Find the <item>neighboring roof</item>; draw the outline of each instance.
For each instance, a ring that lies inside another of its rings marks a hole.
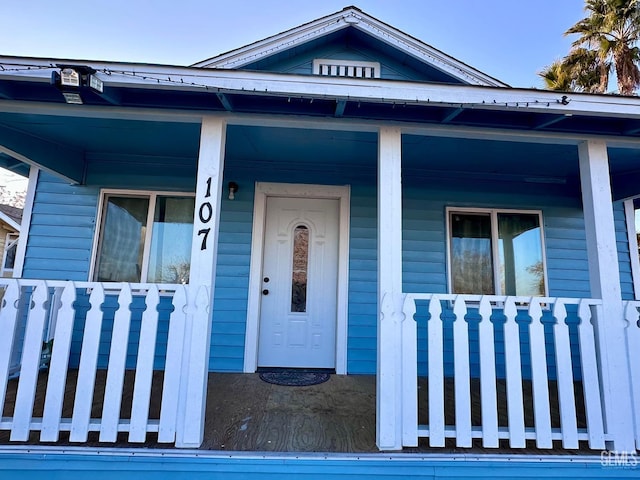
[[[0,220],[4,221],[14,229],[19,232],[22,218],[23,209],[3,204],[0,204]]]
[[[508,87],[508,85],[488,75],[385,23],[365,13],[356,7],[350,6],[340,11],[248,45],[196,63],[192,67],[227,69],[237,69],[267,57],[346,28],[355,28],[421,61],[458,79],[464,83],[475,85]]]

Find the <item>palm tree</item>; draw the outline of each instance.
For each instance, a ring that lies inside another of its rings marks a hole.
[[[561,60],[557,60],[544,70],[537,74],[543,79],[546,89],[558,91],[575,91],[575,86],[572,77],[572,73],[565,63]]]
[[[572,49],[568,55],[561,60],[556,61],[538,74],[544,81],[547,89],[559,91],[573,91],[593,93],[605,93],[607,88],[609,72],[611,65],[607,62],[603,62],[597,52],[592,50],[587,49],[580,47]]]
[[[573,43],[574,49],[584,49],[596,52],[601,68],[601,86],[607,78],[612,65],[616,74],[619,93],[623,95],[632,95],[636,87],[640,85],[640,50],[636,44],[640,39],[640,0],[586,0],[585,10],[589,15],[567,30],[566,35],[576,34],[580,36]],[[605,74],[605,67],[609,66]]]

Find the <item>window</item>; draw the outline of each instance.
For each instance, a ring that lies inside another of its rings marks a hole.
[[[2,266],[1,270],[2,276],[5,276],[12,273],[14,268],[16,257],[18,242],[19,235],[14,233],[7,233],[5,240],[4,256],[2,262]]]
[[[626,200],[624,204],[628,235],[631,269],[635,295],[635,299],[640,299],[640,197],[634,199]]]
[[[187,283],[189,276],[193,223],[194,197],[181,194],[164,194],[140,192],[130,193],[106,192],[103,197],[100,228],[97,234],[97,250],[94,273],[94,277],[96,281],[115,282]]]
[[[293,242],[293,260],[291,312],[306,312],[307,283],[307,279],[309,251],[309,231],[307,227],[303,225],[299,225],[294,229]]]
[[[467,294],[484,294],[530,296],[546,296],[545,267],[543,253],[543,239],[541,225],[541,214],[537,212],[529,212],[476,209],[448,209],[449,261],[450,291],[454,293]]]

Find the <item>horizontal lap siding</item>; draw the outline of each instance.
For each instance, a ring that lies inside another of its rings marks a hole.
[[[220,229],[218,244],[218,257],[214,303],[209,368],[213,371],[241,372],[243,369],[249,274],[253,213],[253,186],[234,176],[234,180],[242,185],[242,191],[237,194],[235,200],[231,201],[223,195],[223,200],[221,208]]]
[[[501,208],[543,209],[549,294],[553,296],[588,297],[590,293],[584,222],[579,201],[540,194],[520,195],[516,192],[509,193],[499,184],[483,186],[482,192],[449,187],[425,188],[426,183],[407,174],[404,179],[403,210],[403,289],[408,292],[447,293],[445,211],[446,205]],[[324,174],[291,169],[285,179],[274,169],[249,172],[230,161],[225,181],[234,180],[242,186],[233,201],[223,198],[221,213],[217,274],[212,329],[210,369],[216,371],[241,371],[243,366],[254,191],[254,181],[284,181],[294,183],[335,183],[335,171]],[[74,187],[43,173],[39,180],[25,265],[25,277],[82,280],[88,279],[99,189],[94,187]],[[351,200],[348,315],[348,347],[347,368],[349,373],[374,373],[376,364],[377,286],[377,191],[372,167],[355,172],[347,169],[340,173],[341,183],[351,183]],[[621,206],[616,204],[616,223],[624,292],[629,295],[631,282],[625,266],[628,261],[628,248]],[[419,343],[426,346],[426,318],[420,318]],[[478,355],[472,330],[472,361]],[[426,364],[426,354],[423,347],[420,352],[422,370]],[[452,355],[452,343],[445,337],[448,356]],[[168,329],[165,321],[161,321],[159,336]],[[160,366],[164,353],[161,347],[156,364]],[[139,329],[134,318],[132,340]],[[133,348],[128,363],[136,362]],[[110,328],[107,320],[104,332]],[[79,352],[73,351],[75,361]],[[495,192],[487,196],[484,191]]]
[[[451,184],[447,190],[438,185],[428,190],[418,186],[425,183],[405,172],[403,203],[403,291],[421,293],[444,293],[448,292],[447,279],[447,240],[445,212],[448,206],[535,210],[542,210],[545,236],[548,287],[550,296],[581,297],[590,297],[588,266],[583,214],[580,205],[576,200],[546,195],[544,191],[521,194],[516,191],[510,193],[505,185],[483,183],[482,191],[462,190]],[[427,327],[428,315],[425,304],[418,308],[416,319],[418,326],[418,350],[419,372],[423,376],[427,370]],[[443,316],[444,328],[445,375],[453,376],[453,312],[445,307]],[[472,376],[479,376],[479,352],[477,319],[471,311],[467,319],[470,327],[470,359]],[[497,313],[492,319],[496,336],[496,351],[497,375],[504,378],[504,344],[502,330],[503,317]],[[520,333],[522,344],[521,352],[524,378],[530,378],[530,357],[528,337],[528,316],[519,316]],[[552,318],[548,312],[544,321],[550,375],[555,377],[555,364],[552,337]],[[574,324],[577,320],[575,313],[569,321],[576,379],[580,377],[577,344],[577,331]]]
[[[89,273],[99,189],[94,187],[72,186],[49,174],[40,172],[33,208],[23,273],[23,277],[28,278],[86,281]]]
[[[377,212],[376,189],[375,185],[356,185],[351,188],[351,221],[349,271],[349,303],[347,372],[355,374],[365,374],[375,373],[376,369],[377,334]]]

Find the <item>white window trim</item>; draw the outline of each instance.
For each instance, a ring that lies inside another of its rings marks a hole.
[[[0,276],[3,276],[8,273],[13,273],[15,268],[15,261],[14,264],[14,268],[5,268],[5,264],[8,252],[11,247],[18,244],[19,240],[19,233],[8,232],[5,237],[5,241],[3,250],[2,261],[0,265]],[[16,260],[17,258],[17,251],[16,253]]]
[[[90,266],[88,280],[93,281],[96,274],[96,268],[100,246],[100,234],[103,228],[104,218],[104,208],[105,200],[108,196],[141,197],[149,198],[149,207],[147,215],[147,226],[143,254],[143,263],[141,267],[141,283],[146,283],[148,271],[150,245],[153,221],[155,211],[156,199],[158,196],[191,197],[195,198],[195,193],[191,192],[158,191],[150,190],[109,189],[101,189],[98,205]]]
[[[261,288],[267,196],[277,196],[311,198],[329,198],[339,200],[339,234],[336,343],[336,374],[347,374],[348,299],[348,279],[350,215],[350,189],[348,185],[342,186],[295,184],[256,182],[255,189],[248,299],[247,304],[247,318],[245,332],[244,373],[254,373],[257,367]]]
[[[373,73],[372,77],[360,77],[344,75],[328,75],[326,76],[353,78],[380,78],[381,71],[381,67],[379,62],[348,60],[341,60],[325,58],[313,59],[313,74],[317,75],[321,75],[321,65],[325,64],[329,64],[341,67],[370,68],[372,69]]]
[[[638,245],[636,237],[635,222],[635,214],[634,203],[635,197],[624,201],[624,206],[625,220],[627,232],[632,278],[635,300],[640,300],[640,257],[638,254]]]
[[[497,269],[495,263],[499,253],[497,238],[498,227],[497,222],[497,213],[509,213],[538,215],[540,228],[540,235],[544,281],[544,297],[548,297],[549,287],[548,282],[545,238],[542,211],[538,210],[509,209],[497,208],[476,208],[448,206],[445,210],[445,226],[447,273],[447,284],[448,292],[452,293],[451,251],[450,222],[451,213],[456,212],[464,213],[489,214],[491,219],[492,250],[493,262],[492,266],[493,270],[495,291],[495,295],[504,295],[504,293],[499,291],[500,287],[500,283]]]

